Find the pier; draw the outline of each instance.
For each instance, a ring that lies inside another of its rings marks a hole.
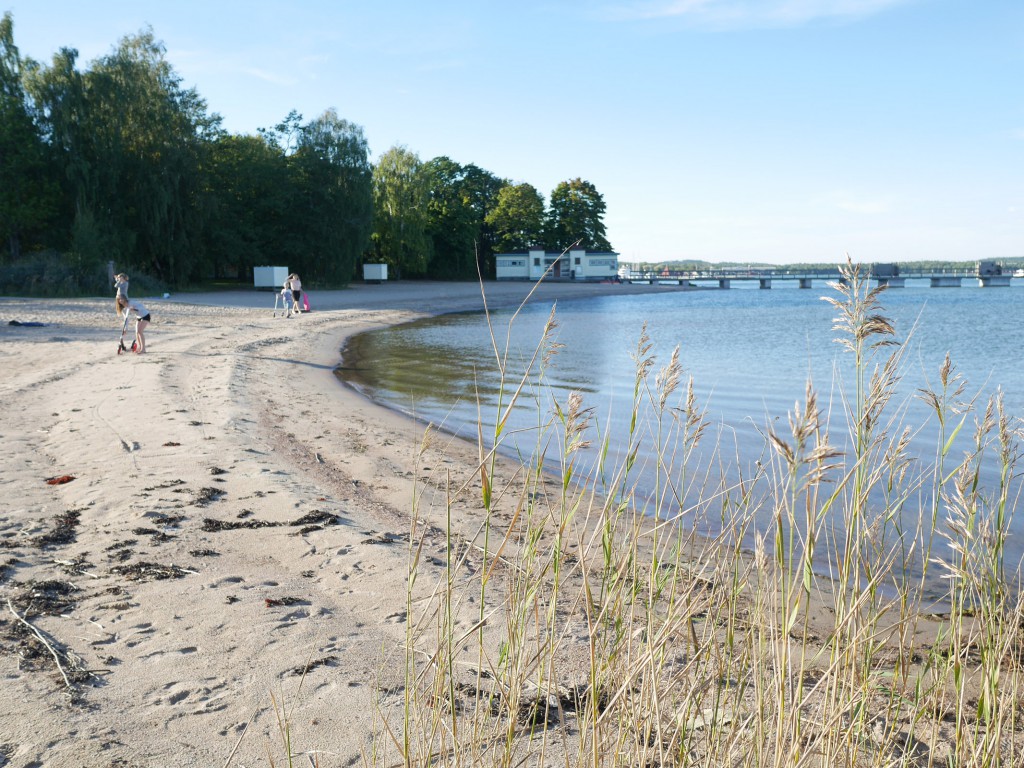
[[[656,272],[627,271],[622,278],[631,283],[674,285],[683,288],[697,288],[696,282],[717,282],[719,289],[729,289],[734,282],[757,282],[760,289],[771,289],[773,281],[796,281],[801,289],[810,289],[814,281],[827,281],[840,282],[842,278],[838,267],[831,269],[819,270],[735,268],[699,270],[663,270]],[[1004,270],[999,264],[989,261],[980,261],[974,270],[926,270],[902,268],[895,264],[873,264],[870,277],[879,284],[892,288],[904,287],[907,279],[928,279],[931,287],[962,287],[965,281],[975,281],[979,287],[1008,287],[1014,274]]]

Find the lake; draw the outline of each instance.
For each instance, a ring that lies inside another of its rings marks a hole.
[[[787,415],[803,397],[808,380],[813,381],[820,409],[830,415],[830,442],[845,451],[851,451],[844,402],[852,390],[853,356],[834,340],[842,334],[833,329],[837,309],[821,297],[839,295],[824,282],[806,290],[778,282],[769,290],[742,288],[562,300],[555,309],[557,350],[509,421],[514,436],[502,447],[507,454],[535,449],[537,423],[551,417],[553,401],[564,405],[570,392],[579,392],[595,417],[591,440],[608,439],[611,460],[626,455],[636,370],[636,347],[645,323],[655,361],[649,375],[650,387],[678,344],[684,379],[690,378],[709,429],[694,460],[699,472],[748,476],[771,459],[764,434],[771,429],[787,435]],[[939,429],[918,391],[938,387],[939,371],[947,353],[966,386],[962,400],[977,398],[981,404],[998,390],[1003,394],[1006,412],[1016,419],[1024,415],[1024,347],[1019,336],[1024,320],[1024,281],[1015,279],[1009,288],[930,288],[925,280],[881,293],[882,314],[891,319],[903,351],[900,379],[888,413],[896,418],[889,433],[913,426],[912,452],[924,465],[935,457]],[[492,435],[500,398],[509,399],[510,384],[503,386],[486,316],[458,313],[367,333],[351,340],[343,352],[343,378],[373,400],[474,440],[478,415]],[[552,306],[534,303],[521,310],[509,328],[512,311],[494,311],[489,321],[501,356],[508,347],[507,379],[516,380],[534,355]],[[635,490],[638,498],[653,498],[658,473],[652,471],[657,447],[643,446],[637,463],[642,467]],[[1017,563],[1022,553],[1022,520],[1011,520],[1007,557]],[[949,455],[959,458],[970,446],[971,416]],[[995,462],[982,470],[983,481],[992,488],[998,479]],[[647,421],[643,429],[655,434],[658,425]]]

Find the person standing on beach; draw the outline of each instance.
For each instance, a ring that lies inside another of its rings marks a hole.
[[[291,287],[293,299],[293,309],[297,315],[301,311],[301,304],[302,286],[300,278],[296,273],[292,273],[288,278]]]
[[[128,295],[129,279],[127,275],[123,273],[115,274],[116,302],[123,298],[124,300],[128,301]],[[120,310],[117,311],[120,315]]]
[[[294,304],[293,294],[291,286],[291,279],[289,275],[282,285],[282,289],[280,295],[283,306],[286,311],[285,316],[286,318],[290,318],[292,313],[296,308]]]
[[[151,315],[141,303],[136,301],[131,301],[126,298],[119,295],[116,300],[117,304],[119,317],[126,313],[130,313],[136,315],[135,340],[134,351],[139,354],[145,354],[145,340],[143,332],[151,321]]]

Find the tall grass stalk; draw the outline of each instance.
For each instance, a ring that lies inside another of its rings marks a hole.
[[[491,335],[502,384],[493,415],[480,418],[478,461],[470,474],[444,477],[445,507],[435,511],[414,509],[410,540],[404,694],[401,706],[380,705],[389,745],[367,758],[373,764],[497,766],[804,766],[980,768],[1021,765],[1024,606],[1019,589],[1019,564],[1006,561],[1007,527],[1019,500],[1019,421],[1007,414],[998,395],[979,411],[947,358],[939,371],[938,388],[917,393],[930,407],[938,437],[934,457],[915,454],[915,438],[927,425],[907,423],[907,400],[899,400],[906,348],[882,310],[882,291],[849,261],[832,296],[839,344],[851,354],[824,399],[812,380],[782,429],[766,422],[762,459],[748,468],[729,453],[727,433],[713,433],[684,366],[686,348],[676,349],[661,369],[645,327],[634,351],[634,384],[621,457],[610,455],[611,436],[579,393],[556,395],[545,374],[558,361],[557,320],[554,310],[530,359],[516,368],[512,325]],[[443,568],[428,567],[427,549],[440,544],[419,520],[431,515],[444,521]],[[513,448],[509,414],[526,405],[537,413],[534,428],[517,432]],[[476,521],[456,520],[452,510],[471,502]],[[641,475],[654,490],[638,492]]]

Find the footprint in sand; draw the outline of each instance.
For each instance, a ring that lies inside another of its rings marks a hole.
[[[345,581],[354,576],[358,576],[365,572],[361,565],[361,562],[355,562],[350,565],[348,570],[339,573],[339,577],[341,581]]]
[[[149,659],[159,658],[171,653],[186,655],[198,652],[198,648],[194,646],[188,646],[175,650],[158,650],[143,655],[139,658],[148,660]]]
[[[133,648],[145,641],[151,639],[150,637],[155,631],[153,628],[151,623],[142,623],[132,628],[131,633],[133,635],[143,635],[143,638],[127,640],[125,644],[127,648]]]
[[[228,702],[222,701],[226,694],[226,683],[209,678],[205,680],[212,685],[201,685],[197,688],[179,687],[180,683],[175,682],[164,685],[164,691],[172,691],[165,701],[159,697],[154,701],[154,705],[161,705],[165,704],[173,706],[186,702],[193,705],[188,712],[180,712],[172,717],[175,719],[193,714],[207,714],[222,711],[228,707]]]
[[[190,692],[186,690],[183,690],[171,695],[167,700],[170,705],[175,705],[188,698]]]
[[[241,583],[246,580],[240,576],[228,576],[219,579],[209,584],[210,588],[217,588],[226,585],[232,585]]]

